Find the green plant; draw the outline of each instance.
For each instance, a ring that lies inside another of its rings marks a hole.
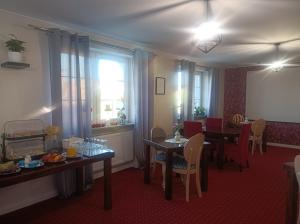
[[[200,106],[196,107],[194,109],[194,117],[201,118],[205,118],[206,116],[206,109],[204,107]]]
[[[17,39],[15,35],[11,34],[9,35],[10,39],[9,40],[5,42],[6,46],[7,47],[9,51],[16,52],[23,52],[25,49],[26,48],[22,45],[26,42]]]

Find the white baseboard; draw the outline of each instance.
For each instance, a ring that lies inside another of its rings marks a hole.
[[[51,190],[53,191],[49,191],[42,194],[36,194],[35,197],[31,197],[30,199],[26,198],[28,199],[22,201],[18,201],[7,206],[4,206],[1,208],[0,215],[4,215],[4,214],[18,210],[29,206],[55,197],[59,194],[58,193],[56,189]]]
[[[134,167],[135,163],[134,165],[134,162],[129,162],[131,163],[127,163],[113,167],[112,169],[112,173],[118,172],[125,169],[129,168]],[[104,172],[103,174],[103,170],[96,170],[94,173],[93,177],[95,178],[93,179],[97,179],[103,176]]]
[[[270,143],[272,142],[266,144],[269,146],[272,146],[281,147],[295,149],[300,149],[300,146],[294,145],[283,144],[277,143]]]

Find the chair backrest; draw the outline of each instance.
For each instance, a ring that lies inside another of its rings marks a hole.
[[[235,125],[239,125],[241,124],[239,123],[244,121],[244,119],[243,115],[239,114],[234,114],[232,118],[232,123]]]
[[[185,144],[184,151],[184,157],[188,164],[193,165],[191,164],[196,164],[196,166],[199,166],[202,152],[203,148],[204,139],[204,135],[202,133],[198,133],[190,138],[188,142]]]
[[[151,139],[161,137],[165,138],[166,136],[167,138],[167,134],[166,133],[162,128],[158,127],[153,127],[151,130],[150,137]]]
[[[259,120],[256,120],[252,123],[251,128],[253,135],[253,136],[258,137],[262,137],[264,131],[266,126],[266,121],[262,119],[257,119]]]
[[[241,161],[240,162],[245,164],[248,159],[249,148],[249,140],[251,125],[249,124],[243,124],[241,129],[241,133],[239,139],[238,144],[240,156]]]
[[[300,170],[300,155],[297,155],[294,160],[294,164],[295,172],[297,179],[299,187],[300,185],[300,172],[299,174]]]
[[[183,126],[184,133],[184,137],[186,138],[190,138],[195,135],[199,133],[202,133],[202,123],[198,121],[184,121],[184,128]]]
[[[222,129],[222,125],[223,121],[222,118],[210,118],[210,117],[206,119],[206,130],[220,130]]]

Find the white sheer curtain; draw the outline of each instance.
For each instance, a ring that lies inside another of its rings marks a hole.
[[[129,95],[131,96],[129,105],[131,106],[129,112],[129,119],[134,121],[135,125],[134,132],[134,141],[135,153],[140,166],[143,166],[144,162],[144,147],[143,138],[150,138],[150,130],[153,125],[154,96],[154,83],[153,68],[153,64],[154,54],[138,49],[134,51],[133,64],[133,72],[132,76],[129,80],[131,93],[130,91]]]
[[[217,117],[218,115],[219,105],[219,101],[220,77],[220,70],[216,68],[213,68],[209,70],[210,76],[211,76],[210,95],[209,107],[208,114],[209,117]]]
[[[177,62],[178,69],[177,76],[178,76],[177,83],[178,88],[177,88],[175,113],[176,113],[177,122],[181,122],[184,120],[192,120],[193,116],[192,98],[193,92],[193,78],[195,71],[195,65],[197,65],[193,62],[182,60]]]

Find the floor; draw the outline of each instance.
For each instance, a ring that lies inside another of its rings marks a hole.
[[[164,200],[161,184],[161,176],[158,169],[157,174],[150,185],[143,185],[143,172],[138,169],[129,169],[113,174],[113,208],[110,212],[103,210],[102,179],[98,180],[93,188],[82,196],[75,196],[67,200],[52,199],[7,215],[0,217],[0,223],[25,223],[38,224],[53,223],[57,224],[80,223],[88,224],[97,223],[133,224],[142,223],[147,224],[170,223],[174,224],[178,223],[231,224],[280,224],[284,223],[287,183],[286,175],[283,169],[283,162],[292,161],[298,150],[270,147],[267,153],[262,156],[257,152],[250,160],[250,168],[240,172],[237,166],[233,163],[226,164],[223,170],[218,170],[214,164],[210,164],[209,173],[209,191],[203,194],[202,198],[197,198],[195,186],[192,179],[190,202],[185,202],[184,188],[180,180],[174,177],[173,201]]]

